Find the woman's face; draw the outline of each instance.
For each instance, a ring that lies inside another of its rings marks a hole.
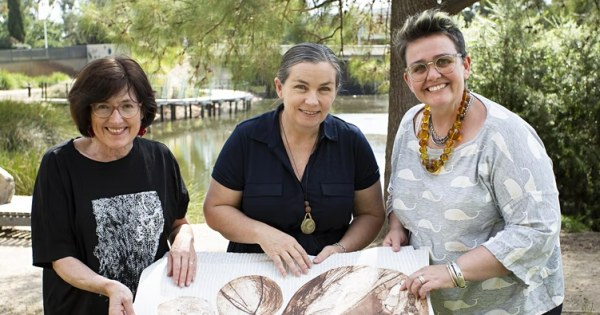
[[[453,71],[445,74],[439,73],[432,63],[428,65],[429,71],[424,80],[419,82],[413,81],[407,73],[404,74],[404,78],[414,95],[422,102],[432,107],[453,106],[460,103],[465,86],[464,81],[470,76],[470,64],[471,60],[469,56],[455,59],[456,65]],[[447,55],[456,54],[457,52],[453,42],[448,36],[440,34],[421,38],[411,43],[407,46],[406,55],[407,68],[416,63],[421,63],[426,64],[435,60],[440,56]]]
[[[140,105],[136,99],[134,93],[129,93],[125,87],[120,93],[110,99],[106,102],[92,103],[91,124],[92,128],[95,135],[94,139],[100,143],[105,149],[112,150],[117,150],[125,148],[132,144],[140,129],[141,125],[141,110]],[[113,110],[109,117],[103,118],[98,117],[94,112],[93,107],[105,108],[109,105]],[[119,106],[124,107],[129,107],[134,106],[138,109],[136,114],[129,118],[124,118],[118,108]]]
[[[292,124],[292,128],[308,130],[318,128],[327,116],[337,93],[336,74],[335,68],[328,62],[313,63],[309,62],[303,62],[290,67],[290,73],[284,85],[277,77],[275,83],[278,95],[284,101],[284,108],[283,115],[286,124]]]

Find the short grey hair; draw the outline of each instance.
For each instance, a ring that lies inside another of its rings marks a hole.
[[[312,43],[303,43],[292,46],[283,56],[277,72],[277,77],[283,85],[289,76],[291,67],[302,62],[310,62],[316,64],[322,62],[327,62],[331,64],[336,71],[336,91],[339,91],[342,85],[342,71],[338,59],[331,49],[324,45]]]

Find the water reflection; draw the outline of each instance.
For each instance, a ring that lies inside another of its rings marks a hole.
[[[151,131],[146,137],[159,141],[167,145],[178,160],[184,179],[195,197],[191,204],[189,215],[194,224],[204,220],[200,212],[204,196],[209,184],[211,172],[216,159],[226,140],[239,122],[273,109],[277,106],[276,100],[263,100],[258,102],[254,102],[250,111],[230,115],[227,107],[222,111],[221,115],[213,117],[197,118],[172,122],[154,123]],[[384,96],[350,96],[338,97],[332,107],[331,114],[335,115],[346,121],[356,125],[362,130],[374,151],[382,176],[385,165],[385,150],[387,127],[388,97]]]

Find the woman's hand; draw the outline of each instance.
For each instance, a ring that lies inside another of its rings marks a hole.
[[[284,261],[295,276],[300,277],[300,272],[296,264],[300,267],[302,273],[307,274],[308,270],[311,266],[311,262],[305,250],[293,237],[274,228],[270,228],[264,233],[258,243],[266,254],[274,261],[277,268],[282,276],[286,277],[286,271],[284,265]]]
[[[167,276],[172,276],[175,285],[182,287],[184,286],[189,286],[191,282],[195,280],[197,267],[197,257],[194,245],[194,240],[190,224],[185,224],[177,227],[176,235],[172,243],[168,258],[167,271]]]
[[[408,245],[408,233],[395,214],[391,212],[388,217],[389,224],[390,230],[384,239],[382,246],[387,247],[391,246],[393,251],[396,252],[400,251],[400,247]]]
[[[390,230],[387,234],[383,241],[382,246],[387,247],[392,247],[393,252],[399,252],[401,247],[408,245],[408,237],[405,229],[402,226],[398,227],[390,228]]]
[[[333,254],[338,253],[344,253],[344,250],[339,246],[329,245],[325,247],[322,250],[313,261],[316,265],[322,262],[327,258]]]
[[[404,281],[400,288],[401,291],[407,290],[416,296],[425,299],[428,292],[439,289],[455,288],[447,268],[446,265],[435,265],[433,266],[427,266],[420,269],[408,277],[406,281]]]
[[[133,296],[131,291],[126,286],[121,283],[117,281],[112,281],[112,283],[107,287],[109,300],[109,315],[135,315],[133,304]]]

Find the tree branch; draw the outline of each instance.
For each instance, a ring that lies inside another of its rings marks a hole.
[[[439,9],[452,15],[458,14],[459,13],[465,8],[474,4],[478,0],[445,0],[439,5]]]
[[[314,7],[304,9],[292,10],[290,11],[295,12],[307,12],[315,10],[323,7],[333,3],[337,1],[338,0],[327,0],[322,3],[314,6]]]

